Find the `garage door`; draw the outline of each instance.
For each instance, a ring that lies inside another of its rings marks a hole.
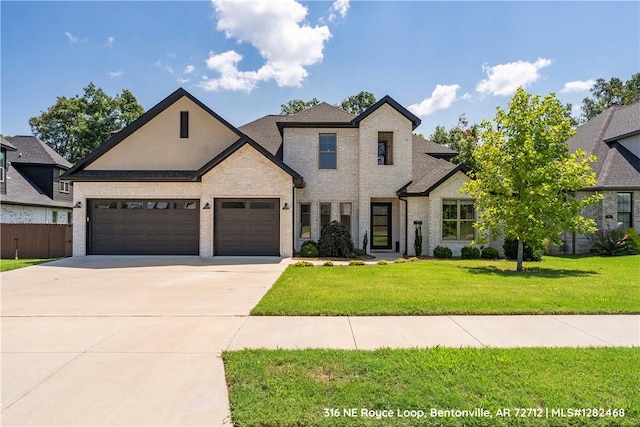
[[[280,224],[279,199],[215,199],[215,206],[214,246],[216,255],[270,255],[279,256],[280,248]]]
[[[199,200],[101,200],[93,199],[88,201],[88,222],[87,226],[88,254],[101,255],[199,255]]]

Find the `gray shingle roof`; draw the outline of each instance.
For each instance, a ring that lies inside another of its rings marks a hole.
[[[292,115],[291,115],[287,121],[298,122],[327,122],[348,123],[352,121],[356,116],[338,107],[329,104],[325,102],[322,102],[317,105]]]
[[[412,140],[414,153],[414,157],[420,153],[425,153],[431,155],[448,155],[453,157],[459,153],[443,145],[435,143],[431,141],[425,139],[417,135],[413,134]]]
[[[72,208],[72,202],[55,201],[50,198],[38,187],[21,174],[15,167],[8,166],[6,174],[6,188],[7,194],[2,196],[2,203],[26,205],[46,206],[57,207]]]
[[[13,163],[28,164],[55,165],[67,170],[72,166],[69,162],[47,145],[34,136],[15,136],[8,138],[9,142],[15,146],[18,151],[8,153],[8,160]]]
[[[576,135],[568,140],[569,151],[573,152],[578,149],[582,149],[588,154],[594,154],[598,160],[591,166],[597,177],[597,183],[596,188],[640,188],[640,160],[615,140],[640,132],[640,102],[626,106],[616,106],[612,107],[578,127]]]
[[[238,129],[252,139],[260,144],[273,155],[277,155],[282,144],[282,137],[280,134],[276,123],[289,120],[291,116],[273,115],[268,115],[239,127]]]
[[[413,165],[412,182],[406,187],[405,192],[410,193],[423,193],[431,191],[435,186],[460,167],[442,159],[433,157],[422,152],[418,152],[414,149]]]
[[[4,138],[0,138],[0,146],[2,146],[4,148],[11,150],[17,150],[16,147]]]

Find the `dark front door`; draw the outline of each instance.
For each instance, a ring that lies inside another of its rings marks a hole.
[[[280,199],[215,199],[214,239],[215,255],[239,255],[252,256],[261,255],[278,256],[280,252]]]
[[[88,203],[88,217],[87,230],[88,254],[95,255],[199,255],[199,200],[167,199],[122,199],[118,200],[90,199]]]
[[[392,236],[391,233],[391,213],[392,203],[372,202],[371,205],[371,249],[391,249]]]

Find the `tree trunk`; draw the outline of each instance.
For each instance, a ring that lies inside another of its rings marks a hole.
[[[517,266],[516,271],[518,272],[522,272],[523,270],[523,241],[519,239],[517,242],[518,242],[517,247]]]

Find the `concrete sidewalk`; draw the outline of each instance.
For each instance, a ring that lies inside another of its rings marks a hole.
[[[226,346],[230,350],[250,348],[287,349],[320,348],[356,349],[431,347],[437,346],[452,347],[571,347],[606,346],[640,346],[640,315],[509,315],[505,316],[430,316],[336,317],[248,317]]]

